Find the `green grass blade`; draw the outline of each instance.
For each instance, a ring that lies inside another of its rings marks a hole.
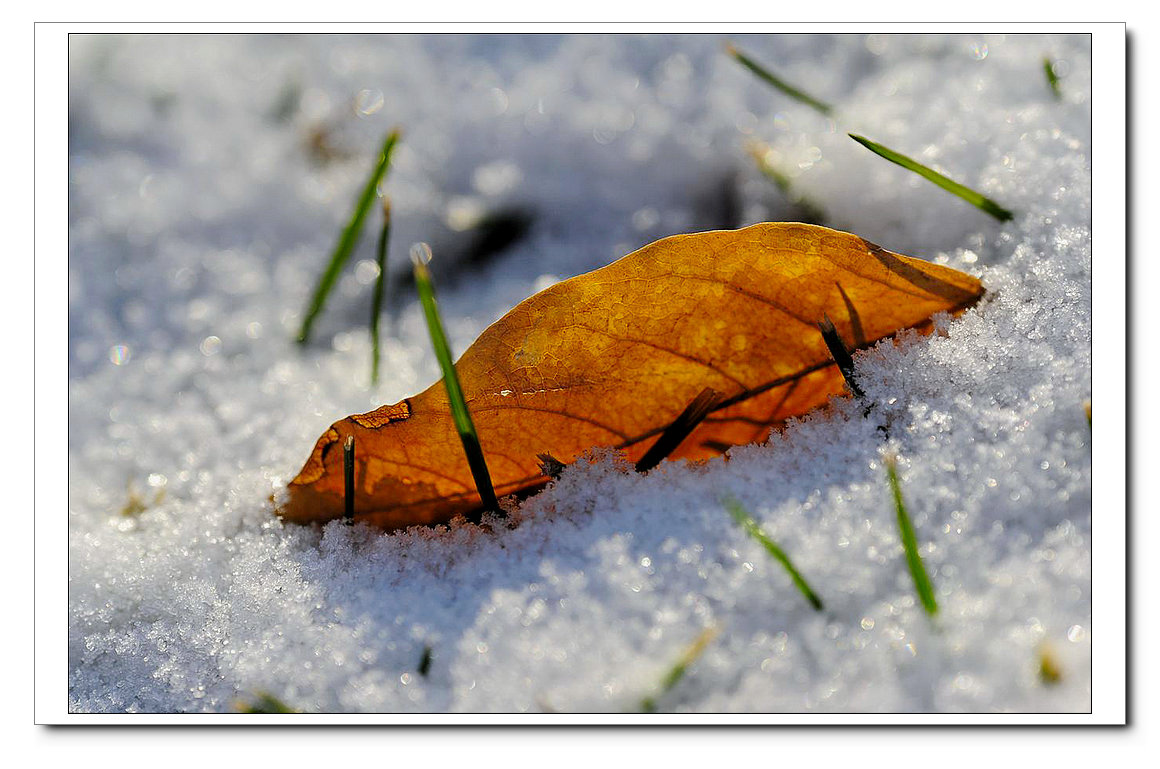
[[[932,616],[937,613],[938,607],[933,587],[918,551],[915,532],[903,499],[896,471],[896,459],[892,456],[888,456],[884,460],[896,510],[897,523],[904,548],[907,562],[917,593],[926,612]]]
[[[938,186],[959,197],[1003,222],[1013,219],[1014,214],[994,201],[967,187],[909,158],[861,136],[853,134],[847,134],[854,140],[876,154],[922,176]]]
[[[389,198],[384,197],[382,206],[383,216],[383,221],[377,245],[376,260],[379,271],[376,280],[372,300],[372,310],[370,326],[372,347],[372,363],[371,382],[372,386],[377,384],[379,380],[380,362],[380,323],[383,299],[387,280],[387,250],[391,226],[391,214]]]
[[[702,631],[695,641],[684,651],[679,659],[667,672],[661,682],[658,692],[641,700],[639,708],[642,712],[651,713],[656,712],[656,699],[671,690],[684,676],[688,668],[703,652],[708,645],[717,635],[719,631],[714,627],[709,627]]]
[[[763,66],[729,44],[726,49],[727,53],[737,61],[767,83],[784,94],[798,101],[811,107],[827,117],[832,114],[832,107],[780,79]]]
[[[787,197],[793,194],[791,189],[792,183],[790,177],[773,166],[767,157],[771,150],[768,146],[759,142],[751,142],[747,148],[748,152],[761,172]]]
[[[1052,62],[1048,57],[1044,57],[1043,62],[1043,68],[1047,81],[1055,99],[1058,100],[1062,99],[1062,94],[1060,89],[1059,78],[1055,70]]]
[[[302,712],[287,705],[272,694],[261,692],[254,696],[252,703],[240,701],[234,704],[237,712],[247,714],[297,714]]]
[[[749,143],[748,151],[761,173],[774,184],[788,200],[799,208],[801,214],[807,222],[820,223],[825,219],[824,209],[809,199],[793,190],[791,178],[772,164],[768,157],[771,152],[769,146],[757,141]]]
[[[414,268],[415,281],[434,348],[442,373],[454,422],[462,443],[474,481],[485,509],[498,513],[499,509],[489,472],[481,448],[479,440],[464,397],[438,310],[431,276],[427,265],[431,257],[430,247],[423,242],[412,247],[410,253]]]
[[[1063,678],[1062,669],[1053,651],[1050,646],[1044,644],[1039,649],[1039,662],[1038,669],[1040,681],[1045,685],[1052,686],[1059,684]]]
[[[377,188],[388,168],[392,152],[401,133],[396,129],[387,136],[375,167],[358,200],[347,224],[342,231],[326,268],[321,276],[309,303],[297,339],[298,343],[304,344],[308,341],[313,324],[323,308],[330,292],[333,288],[342,269],[357,245],[365,219],[377,194]]]
[[[746,533],[755,540],[776,560],[784,567],[799,590],[815,609],[821,611],[824,607],[822,601],[796,568],[782,549],[762,530],[760,526],[735,498],[729,497],[724,500],[724,506]]]

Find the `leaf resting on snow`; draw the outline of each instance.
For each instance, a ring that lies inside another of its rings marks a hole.
[[[977,302],[984,290],[976,278],[949,268],[892,253],[853,235],[804,224],[766,223],[739,230],[680,235],[659,240],[603,268],[559,283],[529,298],[483,332],[455,365],[499,496],[526,491],[546,483],[538,455],[547,453],[567,464],[597,445],[620,448],[631,462],[639,461],[671,422],[707,387],[721,396],[705,419],[668,456],[698,460],[719,453],[722,447],[764,440],[770,429],[843,393],[843,380],[817,327],[828,316],[844,339],[861,349],[910,326],[926,330],[932,314],[960,312]],[[356,437],[355,518],[387,529],[440,522],[481,507],[453,421],[443,385],[438,382],[412,398],[337,422],[320,438],[278,513],[294,522],[323,522],[344,515],[343,445],[349,435]]]

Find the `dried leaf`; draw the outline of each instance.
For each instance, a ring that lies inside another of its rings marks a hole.
[[[930,317],[939,312],[957,313],[974,304],[984,293],[978,280],[967,274],[890,252],[852,235],[812,225],[771,223],[735,230],[674,236],[657,241],[601,269],[557,284],[527,299],[482,333],[455,365],[499,496],[528,491],[546,483],[538,455],[546,452],[567,464],[594,446],[621,448],[630,462],[639,461],[666,428],[707,387],[721,394],[711,412],[669,456],[690,459],[708,458],[728,446],[764,440],[771,428],[824,404],[845,389],[817,325],[827,315],[842,336],[864,347],[910,326],[928,331]],[[388,529],[440,522],[479,508],[480,502],[450,414],[444,387],[438,382],[412,398],[336,422],[319,440],[278,513],[294,522],[326,521],[344,515],[342,444],[352,434],[357,440],[355,508],[357,519]]]

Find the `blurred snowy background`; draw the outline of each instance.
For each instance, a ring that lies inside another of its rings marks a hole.
[[[1083,403],[1091,396],[1091,60],[1087,36],[740,36],[729,39],[783,77],[836,108],[829,119],[771,89],[727,56],[720,36],[75,36],[70,37],[69,470],[69,703],[75,712],[225,712],[265,691],[309,712],[490,711],[633,711],[650,695],[661,710],[731,712],[1088,711],[1091,697],[1091,440]],[[316,438],[333,420],[417,393],[439,375],[407,273],[406,248],[419,239],[433,244],[443,318],[457,352],[518,301],[559,279],[593,269],[667,234],[810,216],[894,250],[980,275],[991,296],[935,337],[908,338],[857,357],[876,419],[849,403],[700,468],[668,463],[646,476],[624,475],[612,460],[573,470],[519,510],[519,527],[491,534],[469,525],[388,535],[360,527],[282,525],[266,500],[299,470]],[[395,213],[382,382],[371,388],[368,322],[376,216],[305,349],[292,343],[308,296],[387,131],[405,132],[384,185]],[[880,455],[879,422],[890,422],[903,487],[942,609],[930,622],[913,596]],[[863,134],[948,174],[1017,212],[1005,225],[853,143],[846,132]],[[735,525],[720,504],[726,493],[739,499],[786,550],[827,604],[815,613],[776,563]],[[719,632],[671,691],[658,692],[664,674],[706,627]],[[753,141],[793,183],[790,197],[764,177],[750,155]],[[1043,74],[1045,56],[1061,77],[1058,101]]]

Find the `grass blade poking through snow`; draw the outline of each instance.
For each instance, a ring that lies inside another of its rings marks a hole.
[[[771,161],[770,156],[773,152],[768,145],[755,141],[748,144],[748,151],[763,175],[772,182],[789,201],[800,208],[800,212],[807,223],[822,223],[825,218],[824,210],[809,199],[796,193],[792,188],[792,182],[789,176],[776,168]]]
[[[343,456],[344,472],[344,520],[347,525],[353,525],[355,512],[354,506],[355,496],[354,476],[355,470],[355,436],[349,435],[345,443]]]
[[[1049,645],[1045,644],[1039,648],[1039,677],[1041,682],[1046,685],[1051,686],[1058,684],[1062,681],[1063,676],[1061,667],[1052,649]]]
[[[865,395],[858,382],[851,354],[833,323],[825,313],[823,313],[823,320],[817,323],[823,339],[834,362],[838,367],[851,393],[858,399],[864,399]]]
[[[684,676],[689,666],[701,655],[708,644],[715,638],[719,631],[714,626],[705,629],[685,651],[662,680],[658,693],[652,696],[645,697],[641,702],[639,707],[642,712],[651,713],[656,712],[656,699],[671,690]]]
[[[427,265],[432,257],[430,247],[425,243],[417,243],[409,250],[413,264],[415,281],[436,355],[441,369],[454,422],[462,443],[474,481],[485,509],[496,513],[500,512],[491,479],[475,428],[464,397],[437,307],[431,275]]]
[[[746,532],[750,536],[754,539],[776,560],[784,567],[799,590],[816,610],[821,611],[824,607],[820,598],[809,585],[784,552],[761,528],[758,524],[736,499],[729,497],[722,501],[725,507]]]
[[[289,706],[273,695],[265,692],[258,692],[251,702],[239,701],[235,703],[235,710],[240,713],[249,714],[297,714],[302,712]]]
[[[938,607],[933,587],[919,554],[914,530],[902,496],[896,470],[896,456],[889,454],[884,457],[884,461],[895,504],[898,526],[908,565],[917,593],[926,612],[932,616],[937,613]]]
[[[309,304],[297,338],[298,343],[304,344],[308,341],[313,324],[323,308],[330,292],[337,281],[338,276],[357,244],[366,217],[376,196],[379,184],[387,170],[392,152],[401,133],[396,129],[387,136],[375,168],[366,183],[347,224],[342,231],[326,268],[319,280]]]
[[[635,467],[637,472],[647,472],[655,467],[675,450],[680,444],[703,420],[708,414],[725,396],[711,388],[704,388],[694,399],[664,430],[658,439],[638,461]]]
[[[384,197],[382,205],[383,221],[377,245],[376,257],[378,272],[373,292],[371,321],[372,365],[371,382],[372,386],[377,384],[379,380],[380,358],[380,324],[382,304],[387,278],[387,249],[391,226],[390,198]]]
[[[832,107],[783,81],[757,62],[736,49],[732,44],[728,44],[725,51],[737,61],[767,83],[784,94],[815,109],[823,115],[830,116],[832,112]]]
[[[792,194],[792,183],[790,177],[775,167],[768,157],[772,151],[769,146],[760,142],[754,141],[747,144],[747,151],[754,160],[760,171],[787,197]]]
[[[1010,221],[1014,214],[994,201],[971,189],[909,158],[861,136],[853,134],[847,134],[854,140],[876,154],[922,176],[938,186],[959,197],[1001,221]]]
[[[432,660],[432,647],[425,644],[419,665],[417,669],[421,676],[428,677]]]
[[[1062,97],[1059,83],[1059,79],[1052,62],[1049,57],[1044,57],[1043,62],[1044,71],[1047,81],[1055,99],[1059,101]]]

